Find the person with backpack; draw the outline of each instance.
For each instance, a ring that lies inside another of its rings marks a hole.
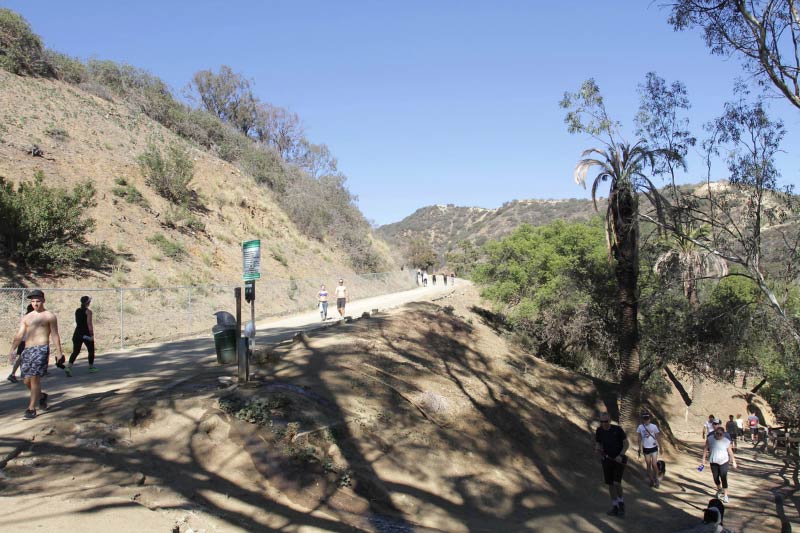
[[[729,415],[729,421],[726,423],[725,428],[727,432],[730,436],[732,443],[734,451],[737,449],[737,443],[738,429],[736,421],[734,419],[734,415]]]
[[[727,476],[730,463],[734,469],[738,468],[731,441],[725,437],[725,430],[721,427],[717,427],[712,434],[707,440],[704,448],[702,465],[705,467],[708,459],[710,462],[713,479],[717,489],[716,498],[720,498],[723,503],[728,503],[728,485]]]
[[[759,420],[754,411],[747,417],[747,422],[751,435],[751,440],[754,445],[757,444],[758,438],[759,424]]]
[[[659,446],[658,436],[660,432],[657,426],[651,422],[651,415],[646,412],[641,415],[642,422],[636,429],[638,436],[638,452],[639,456],[644,455],[644,459],[648,476],[650,480],[650,487],[659,488],[658,469],[657,462],[658,458]]]

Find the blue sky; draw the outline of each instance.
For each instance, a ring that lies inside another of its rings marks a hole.
[[[365,216],[380,224],[397,221],[430,203],[494,207],[512,199],[589,197],[570,177],[581,150],[594,144],[591,140],[567,134],[558,102],[565,90],[575,91],[584,79],[594,76],[604,94],[611,114],[632,132],[632,120],[638,105],[637,86],[651,70],[670,81],[680,79],[687,85],[693,106],[690,116],[696,135],[701,136],[701,125],[720,113],[724,101],[731,98],[733,79],[744,74],[737,60],[710,56],[698,32],[674,33],[666,22],[669,13],[656,3],[639,0],[556,2],[500,0],[489,2],[447,0],[390,2],[366,1],[139,1],[133,2],[0,0],[0,4],[22,14],[50,48],[85,59],[92,57],[122,61],[149,70],[180,92],[195,71],[225,64],[253,79],[259,98],[299,113],[311,142],[327,144],[336,156]],[[800,183],[800,112],[776,98],[771,109],[785,121],[789,133],[779,163],[785,183]],[[700,181],[704,169],[693,157],[685,181]]]

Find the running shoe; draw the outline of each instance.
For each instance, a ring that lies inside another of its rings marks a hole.
[[[723,495],[721,499],[722,502],[726,504],[730,503],[729,502],[729,499],[727,495]]]
[[[72,377],[72,369],[71,367],[67,367],[66,369],[65,367],[65,373],[67,377]]]
[[[65,361],[65,357],[62,357],[56,361],[56,366],[61,369],[65,369],[65,364],[64,366]]]
[[[12,383],[17,383],[18,381],[18,380],[15,375],[12,374],[7,377],[7,380]]]
[[[36,410],[28,409],[24,412],[23,419],[26,420],[30,420],[35,418],[36,416]]]
[[[39,407],[44,410],[47,410],[48,408],[47,402],[48,398],[48,394],[44,393],[41,393],[39,401]]]
[[[620,502],[618,506],[619,507],[618,516],[623,517],[625,516],[625,511],[624,502]]]
[[[607,513],[606,514],[610,516],[618,516],[619,514],[619,507],[616,505],[614,505],[611,510],[607,511]]]
[[[656,479],[654,484],[655,488],[659,488],[660,484],[659,480],[657,479]]]
[[[89,371],[89,373],[95,373],[99,371],[99,369],[93,366],[90,366]]]

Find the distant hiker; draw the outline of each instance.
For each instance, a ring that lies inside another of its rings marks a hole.
[[[417,286],[421,286],[422,284],[422,271],[419,269],[418,268],[416,275],[416,284]]]
[[[718,427],[706,441],[703,454],[703,466],[707,465],[707,458],[710,462],[713,479],[717,489],[716,497],[721,499],[723,503],[728,503],[728,485],[727,476],[729,463],[732,463],[734,470],[738,468],[731,441],[725,437],[725,433],[722,427]]]
[[[324,284],[320,288],[318,295],[319,309],[322,322],[327,319],[328,301],[329,294]]]
[[[734,451],[737,449],[737,445],[738,427],[733,415],[729,415],[729,421],[726,423],[725,428],[727,432],[730,436],[732,443]]]
[[[93,325],[93,314],[89,307],[91,303],[91,297],[83,295],[80,299],[81,306],[75,310],[75,318],[76,326],[72,337],[73,349],[69,359],[68,365],[65,371],[67,377],[72,377],[72,371],[73,365],[83,346],[85,344],[88,352],[89,372],[92,373],[99,371],[94,365],[95,351],[95,341]],[[59,362],[63,364],[63,360]]]
[[[659,488],[657,460],[658,460],[659,445],[658,436],[660,432],[657,426],[651,422],[651,417],[649,413],[643,413],[641,417],[642,421],[636,430],[638,437],[638,447],[639,455],[644,455],[644,459],[648,476],[650,479],[650,487]]]
[[[63,357],[56,315],[44,308],[45,298],[44,294],[40,289],[36,289],[27,294],[33,310],[22,318],[19,329],[13,339],[9,359],[15,356],[17,348],[25,337],[27,346],[20,355],[21,363],[21,377],[30,391],[30,398],[28,408],[24,414],[23,419],[32,419],[36,417],[36,411],[37,401],[40,408],[47,409],[47,403],[48,395],[41,391],[41,377],[45,374],[49,361],[50,352],[49,345],[51,338],[59,354]]]
[[[445,274],[440,275],[442,276],[444,282],[444,286],[446,287],[448,283],[447,275]]]
[[[348,296],[348,292],[343,279],[339,279],[339,285],[336,287],[335,292],[336,300],[337,304],[337,308],[341,318],[344,318],[345,314],[345,307],[347,302]]]
[[[708,416],[708,420],[703,423],[702,438],[704,441],[713,433],[714,429],[713,422],[714,424],[715,417],[712,413]]]
[[[609,489],[609,494],[612,501],[612,509],[607,512],[608,515],[617,516],[624,516],[625,512],[622,485],[622,479],[627,461],[626,453],[630,444],[623,429],[617,425],[612,425],[608,413],[601,413],[599,418],[600,424],[596,431],[595,438],[595,450],[601,458],[604,480]]]
[[[422,276],[422,281],[423,287],[427,287],[428,283],[428,276],[427,271],[423,271]]]
[[[17,383],[16,372],[19,367],[21,363],[21,354],[25,348],[26,344],[26,340],[24,336],[16,351],[16,357],[11,372],[7,378],[8,381],[12,383]],[[33,311],[32,305],[28,304],[25,315]]]
[[[436,284],[437,279],[437,275],[434,273],[432,276],[432,283],[434,287]]]
[[[759,424],[759,420],[754,411],[747,417],[747,422],[751,435],[751,440],[753,444],[756,444],[758,440]]]
[[[744,433],[744,422],[741,414],[737,414],[736,416],[737,432],[737,436],[739,437],[743,437]]]
[[[455,273],[450,272],[452,273],[450,274],[451,282],[451,286],[454,286],[455,284]]]

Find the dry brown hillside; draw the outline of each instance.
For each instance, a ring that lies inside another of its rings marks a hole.
[[[121,103],[110,102],[59,81],[27,78],[0,71],[0,175],[13,182],[32,179],[36,171],[43,171],[47,185],[70,186],[87,179],[93,182],[97,190],[97,206],[89,213],[98,222],[90,241],[97,243],[106,242],[118,255],[119,261],[112,271],[91,273],[78,279],[71,276],[45,280],[28,278],[12,267],[0,281],[1,285],[40,284],[70,286],[139,286],[231,283],[240,278],[241,266],[240,240],[260,237],[264,248],[262,271],[272,278],[325,278],[352,274],[343,256],[323,243],[308,240],[299,232],[273,200],[270,192],[234,166],[192,146],[161,125]],[[189,186],[196,191],[201,207],[193,213],[205,226],[205,231],[168,227],[173,206],[146,186],[137,159],[151,140],[163,149],[173,143],[181,143],[190,149],[196,176]],[[158,233],[185,246],[189,258],[174,262],[147,239]],[[136,188],[149,203],[149,209],[131,204],[111,193],[119,177]],[[34,144],[43,149],[43,156],[36,157],[27,153]]]

